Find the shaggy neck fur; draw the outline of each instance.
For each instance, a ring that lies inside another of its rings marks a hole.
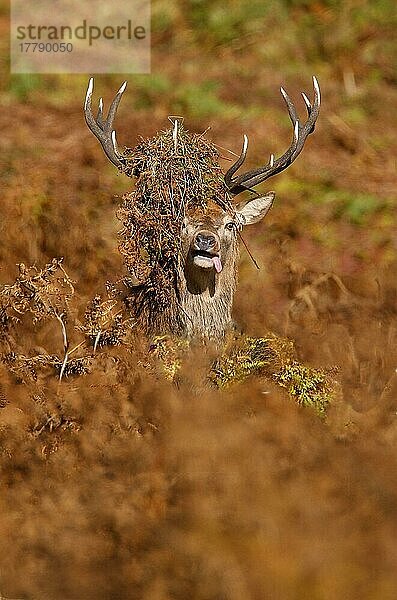
[[[214,269],[205,269],[198,267],[191,261],[187,259],[180,281],[181,286],[180,293],[184,332],[188,337],[205,338],[216,340],[221,340],[224,336],[225,332],[232,327],[232,319],[231,315],[234,293],[236,288],[238,251],[236,245],[220,273],[216,273]]]

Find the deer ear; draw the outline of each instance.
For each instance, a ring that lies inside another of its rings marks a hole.
[[[264,196],[260,196],[247,201],[239,203],[236,207],[236,211],[243,225],[249,225],[257,222],[264,218],[271,207],[275,197],[275,192],[269,192]]]

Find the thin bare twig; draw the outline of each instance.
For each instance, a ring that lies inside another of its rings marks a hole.
[[[94,345],[93,350],[94,354],[96,352],[97,346],[99,342],[99,341],[102,331],[100,330],[97,334],[97,336],[96,336]]]
[[[259,271],[260,269],[260,267],[256,260],[249,249],[245,241],[242,236],[240,231],[238,231],[238,235],[244,246],[247,252],[255,266]]]
[[[68,352],[69,344],[66,327],[62,318],[65,314],[58,315],[55,311],[55,315],[61,325],[63,337],[64,347],[64,357],[59,377],[59,381],[61,381],[65,370],[68,358]]]

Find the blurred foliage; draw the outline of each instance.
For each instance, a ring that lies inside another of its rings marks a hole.
[[[135,99],[134,104],[137,109],[148,109],[152,108],[156,105],[158,97],[164,94],[169,94],[172,89],[172,83],[167,77],[167,76],[161,73],[155,73],[148,76],[143,76],[135,78],[134,87]]]
[[[228,45],[244,51],[247,46],[260,57],[283,63],[290,69],[293,65],[301,69],[303,64],[314,63],[327,63],[332,70],[340,72],[351,64],[351,59],[354,55],[354,68],[365,70],[367,77],[372,69],[376,72],[387,68],[387,77],[395,77],[397,52],[394,42],[394,30],[397,20],[394,0],[388,0],[324,0],[320,1],[304,0],[271,0],[267,2],[243,0],[234,0],[226,5],[219,0],[180,0],[170,9],[168,3],[160,0],[153,6],[153,29],[155,37],[160,34],[169,42],[174,31],[179,38],[186,36],[207,50]]]
[[[264,3],[260,0],[254,0],[250,2],[244,1],[234,0],[226,4],[218,0],[214,2],[210,2],[206,0],[189,0],[183,4],[186,9],[186,23],[195,32],[197,41],[204,40],[214,44],[230,43],[237,38],[258,31],[262,24],[262,20],[267,16],[272,9],[272,2]]]
[[[286,196],[290,202],[300,202],[302,207],[310,211],[314,205],[329,207],[331,221],[347,220],[354,225],[365,225],[369,223],[374,214],[379,213],[392,216],[395,210],[393,201],[382,198],[369,193],[362,193],[349,189],[341,189],[326,183],[315,183],[289,178],[285,178],[279,185],[279,193]]]
[[[175,109],[182,114],[187,114],[194,118],[201,118],[215,116],[221,114],[226,118],[239,114],[239,108],[223,101],[219,98],[218,91],[220,84],[212,80],[208,80],[198,84],[191,83],[180,87],[177,91],[175,102]]]
[[[200,83],[190,83],[186,84],[180,83],[175,86],[172,82],[170,78],[162,74],[153,74],[149,76],[142,76],[134,82],[134,104],[137,109],[142,109],[147,110],[155,108],[158,103],[158,98],[165,94],[169,99],[170,109],[177,114],[186,114],[193,118],[204,118],[221,114],[228,116],[236,116],[239,111],[238,107],[224,101],[220,98],[219,93],[220,83],[214,80],[206,80]]]
[[[35,74],[20,74],[13,77],[11,83],[11,91],[12,95],[17,101],[24,102],[30,97],[32,91],[37,90],[41,90],[45,89],[44,82],[42,76]]]
[[[224,62],[224,51],[243,59],[248,55],[260,65],[266,64],[277,70],[282,64],[285,75],[311,75],[314,70],[320,75],[341,79],[350,77],[350,71],[369,83],[384,78],[395,84],[397,69],[397,50],[395,42],[395,31],[397,22],[394,0],[270,0],[266,3],[259,0],[234,0],[226,5],[219,0],[179,0],[171,5],[164,0],[158,0],[152,6],[153,75],[135,77],[138,91],[143,96],[137,101],[140,108],[152,108],[152,94],[161,95],[168,92],[173,84],[167,78],[167,65],[161,64],[163,52],[188,51],[178,65],[181,78],[193,69],[210,95],[209,107],[197,108],[198,115],[222,114],[225,106],[218,101],[213,79],[208,81],[202,66],[204,58],[212,61],[211,70],[218,65],[221,73],[222,67],[233,73],[240,71],[240,60]],[[17,75],[12,77],[12,93],[22,98],[39,88],[50,96],[56,92],[53,76],[44,75],[35,77]],[[68,76],[68,85],[80,90],[82,75]],[[189,99],[196,91],[201,92],[200,82],[197,90],[186,91],[185,106],[193,104]],[[107,76],[110,87],[121,77]],[[0,15],[6,13],[7,4],[0,2]],[[195,54],[196,68],[189,62]],[[149,102],[145,103],[145,94],[149,95]]]

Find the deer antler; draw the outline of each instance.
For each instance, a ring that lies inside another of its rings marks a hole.
[[[304,92],[302,96],[305,103],[308,114],[307,121],[302,125],[299,121],[296,109],[293,103],[288,95],[281,86],[280,91],[285,101],[293,127],[293,138],[290,147],[282,156],[276,159],[272,153],[267,164],[255,170],[247,172],[237,177],[233,177],[234,173],[241,167],[245,160],[247,151],[248,139],[244,134],[244,141],[242,150],[239,158],[229,169],[225,175],[225,182],[231,193],[235,195],[245,190],[253,187],[287,168],[297,157],[303,149],[306,139],[314,130],[320,107],[320,90],[319,85],[315,76],[313,76],[314,96],[313,106]]]
[[[106,155],[113,164],[121,171],[127,162],[125,160],[118,150],[115,131],[112,128],[113,121],[123,94],[127,85],[126,81],[122,84],[112,102],[106,120],[103,117],[103,99],[100,97],[98,111],[96,119],[94,118],[91,107],[92,95],[94,84],[94,79],[90,78],[85,99],[84,108],[85,119],[89,128],[99,141]]]

